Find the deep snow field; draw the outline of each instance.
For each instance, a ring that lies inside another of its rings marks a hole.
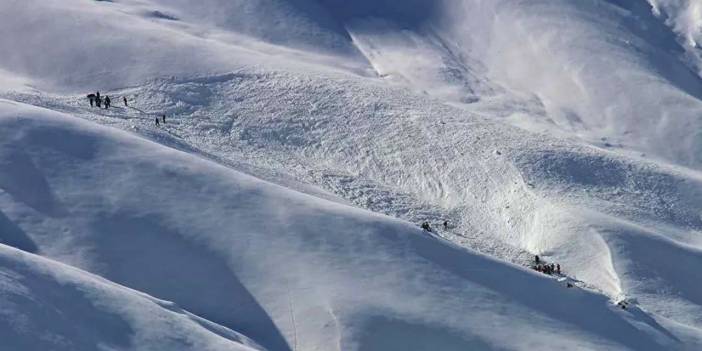
[[[0,350],[599,350],[701,350],[702,346],[702,54],[702,2],[693,0],[488,0],[0,0],[0,346]],[[547,276],[529,268],[537,254],[548,263],[560,263],[564,274]],[[90,107],[85,95],[97,90],[113,99],[110,110]],[[432,234],[418,228],[425,220],[435,229]],[[154,124],[164,114],[167,123]]]

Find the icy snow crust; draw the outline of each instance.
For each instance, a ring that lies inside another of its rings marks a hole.
[[[698,74],[699,7],[693,1],[449,1],[224,0],[190,1],[132,0],[91,2],[71,1],[8,1],[0,3],[0,30],[0,51],[0,188],[0,308],[3,340],[16,340],[11,349],[264,349],[268,350],[569,349],[693,350],[702,347],[702,238],[702,181],[699,137],[701,80]],[[557,282],[524,269],[534,255],[562,264],[567,276]],[[85,91],[98,89],[112,97],[114,108],[100,111],[86,105]],[[439,230],[432,236],[415,228],[426,220]],[[153,119],[166,113],[167,124],[155,128]],[[613,304],[622,299],[630,304],[626,311]],[[130,97],[130,107],[120,106],[123,95]],[[75,324],[66,328],[66,314]]]

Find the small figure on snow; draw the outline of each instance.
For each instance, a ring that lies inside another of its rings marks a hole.
[[[129,106],[128,105],[128,102],[126,97],[127,96],[123,97],[123,102],[125,107]]]
[[[105,96],[104,105],[105,105],[105,109],[108,109],[110,107],[111,101],[109,97],[110,96]]]
[[[89,100],[90,106],[93,107],[95,102],[96,95],[91,93],[92,94],[88,94],[87,97]]]
[[[429,232],[431,232],[432,231],[430,226],[428,222],[424,222],[421,224],[421,228],[426,231]]]
[[[449,228],[449,223],[446,219],[443,223],[443,226],[444,230],[448,230]]]
[[[162,115],[162,123],[165,124],[166,122],[166,115],[164,115],[166,114]]]
[[[102,99],[98,96],[96,96],[95,101],[96,107],[102,107]]]
[[[560,264],[557,264],[556,267],[556,271],[560,276],[561,272],[561,268]]]
[[[535,263],[538,264],[540,263],[540,257],[537,255],[535,255]]]
[[[157,116],[155,119],[155,125],[158,126],[160,125],[159,120],[159,119]]]

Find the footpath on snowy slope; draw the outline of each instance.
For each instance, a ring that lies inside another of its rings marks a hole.
[[[634,305],[629,311],[611,305],[605,297],[578,289],[570,289],[537,273],[511,266],[431,238],[410,224],[288,190],[191,156],[114,130],[96,126],[54,112],[4,100],[0,104],[0,179],[3,228],[15,228],[14,235],[25,241],[25,249],[86,270],[123,285],[172,302],[208,320],[242,333],[269,350],[321,349],[330,350],[361,350],[400,349],[435,346],[444,350],[549,348],[658,350],[673,347],[683,342]],[[53,272],[73,269],[17,254],[27,263],[20,265],[10,258],[5,269],[31,272],[48,265]],[[10,339],[25,342],[36,336],[10,327]],[[140,348],[139,339],[130,334],[125,347]],[[68,292],[68,288],[55,291],[59,304]],[[61,345],[58,339],[49,339],[45,345]],[[30,297],[20,291],[8,296]],[[72,341],[58,328],[53,331]],[[129,303],[132,312],[138,305]]]

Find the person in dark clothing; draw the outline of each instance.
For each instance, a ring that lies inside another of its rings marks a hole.
[[[448,221],[445,220],[443,223],[444,230],[448,230],[449,229],[449,225]]]
[[[108,109],[110,107],[111,101],[109,97],[110,96],[105,96],[105,109]]]
[[[101,98],[100,93],[98,90],[96,93],[96,98],[99,99]]]
[[[555,266],[556,265],[552,263],[551,265],[550,263],[550,270],[552,273],[556,271]]]
[[[102,105],[102,99],[98,96],[96,96],[95,101],[95,103],[97,107],[101,107]]]
[[[162,115],[162,123],[165,124],[166,122],[166,115],[164,115],[166,114]]]
[[[535,255],[535,263],[538,264],[540,263],[540,257],[537,255]]]
[[[96,95],[91,93],[92,94],[88,94],[87,97],[89,100],[91,108],[92,107],[94,106]]]
[[[424,222],[421,224],[421,228],[426,231],[429,232],[431,232],[431,228],[428,222]]]
[[[560,264],[557,264],[556,267],[556,271],[560,276],[561,272],[561,268]]]
[[[157,116],[155,119],[155,125],[158,126],[160,125],[159,120],[159,119]]]
[[[125,107],[129,106],[128,105],[128,102],[126,97],[123,97],[123,102]]]

